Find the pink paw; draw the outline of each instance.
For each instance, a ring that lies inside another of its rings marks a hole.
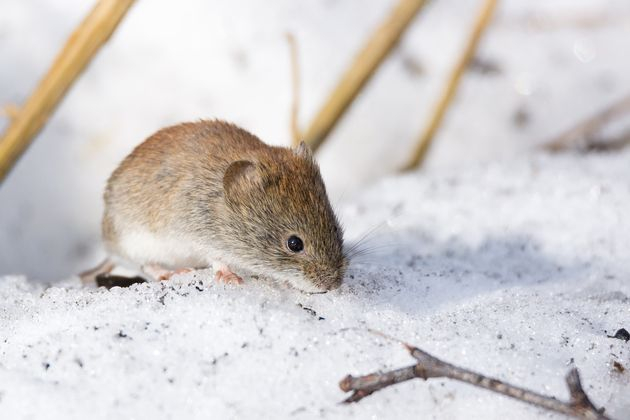
[[[243,279],[239,276],[232,272],[228,269],[224,269],[216,271],[215,276],[215,281],[220,282],[227,284],[243,284]]]

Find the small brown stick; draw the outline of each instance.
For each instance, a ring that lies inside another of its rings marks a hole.
[[[42,128],[57,105],[73,83],[99,49],[109,38],[135,0],[100,0],[76,30],[72,34],[48,71],[35,90],[12,120],[6,131],[0,139],[0,184],[18,159],[31,143],[33,139]]]
[[[416,347],[406,344],[406,348],[418,362],[414,365],[386,372],[376,372],[364,376],[356,377],[349,375],[342,379],[339,385],[344,392],[354,392],[343,403],[357,402],[369,395],[386,387],[416,378],[426,379],[433,378],[449,378],[463,382],[514,398],[529,404],[567,415],[582,419],[593,419],[602,420],[609,419],[593,405],[581,386],[578,370],[573,367],[565,378],[570,394],[570,402],[565,402],[530,391],[493,378],[488,377],[443,361]]]
[[[373,75],[379,66],[393,49],[402,35],[418,12],[426,2],[426,0],[400,0],[387,18],[372,35],[354,61],[341,78],[333,91],[305,132],[303,139],[314,151],[318,149],[351,104],[363,87]]]
[[[435,107],[429,123],[419,137],[416,147],[409,160],[401,170],[406,171],[412,170],[419,167],[422,163],[430,147],[432,141],[456,93],[463,74],[467,68],[470,61],[474,55],[482,35],[487,27],[496,8],[497,0],[486,0],[482,6],[481,11],[474,25],[473,30],[468,39],[466,45],[453,69],[446,85]]]
[[[289,47],[291,64],[292,88],[292,98],[290,120],[290,124],[292,140],[292,146],[298,146],[301,140],[301,135],[298,122],[299,116],[300,94],[300,72],[296,39],[292,33],[287,33],[286,36]]]
[[[605,125],[617,118],[630,112],[630,95],[629,95],[601,111],[558,136],[545,144],[544,148],[553,152],[557,152],[569,149],[589,149],[604,146],[604,142],[600,141],[596,141],[597,133],[602,130]],[[622,141],[617,143],[623,146],[625,138],[622,135]]]

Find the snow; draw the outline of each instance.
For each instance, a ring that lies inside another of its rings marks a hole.
[[[208,271],[182,275],[170,282],[143,284],[124,289],[85,289],[72,279],[49,288],[20,276],[1,279],[0,366],[0,418],[46,417],[51,418],[258,418],[397,418],[408,417],[525,419],[551,415],[518,402],[447,380],[414,381],[384,390],[352,406],[337,404],[345,397],[336,384],[346,373],[362,374],[413,363],[400,344],[383,339],[368,329],[385,332],[456,364],[560,398],[568,397],[563,378],[572,364],[580,369],[585,388],[596,404],[605,406],[612,417],[627,418],[630,413],[630,379],[613,368],[613,361],[629,367],[628,343],[608,337],[630,320],[630,261],[625,257],[630,228],[622,221],[630,205],[628,152],[616,155],[551,157],[539,156],[456,171],[441,171],[388,178],[361,193],[339,211],[352,239],[384,220],[364,245],[374,253],[352,264],[345,285],[337,291],[312,295],[250,279],[244,286],[217,285]]]
[[[118,163],[135,145],[158,128],[181,121],[218,117],[233,121],[273,144],[289,143],[290,74],[285,32],[293,31],[298,41],[302,71],[301,125],[310,120],[353,55],[393,3],[389,0],[354,2],[281,0],[273,3],[195,0],[173,7],[171,1],[138,1],[115,35],[82,76],[0,190],[0,418],[333,418],[561,418],[512,400],[448,380],[413,381],[383,390],[351,406],[337,404],[346,397],[337,387],[341,377],[406,366],[414,362],[401,346],[369,331],[378,330],[415,345],[447,361],[559,398],[568,398],[563,378],[571,366],[579,367],[587,394],[614,418],[630,418],[629,343],[607,337],[630,321],[630,262],[628,255],[630,192],[630,153],[543,155],[536,146],[626,95],[630,80],[630,62],[621,52],[628,50],[630,3],[623,0],[503,1],[478,55],[484,71],[469,70],[431,151],[425,172],[394,176],[426,120],[476,12],[477,2],[431,1],[317,156],[326,182],[351,244],[366,235],[365,255],[355,258],[341,290],[315,296],[250,279],[241,287],[214,284],[209,272],[181,275],[171,281],[108,290],[83,288],[72,275],[102,258],[99,230],[104,182]],[[0,62],[0,93],[0,103],[21,103],[91,4],[77,0],[35,1],[3,0],[0,18]],[[628,129],[626,120],[615,131]]]

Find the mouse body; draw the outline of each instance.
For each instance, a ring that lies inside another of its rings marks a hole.
[[[318,166],[305,143],[293,149],[267,145],[251,133],[232,124],[218,120],[180,124],[160,130],[137,147],[110,176],[104,195],[105,208],[102,226],[104,244],[109,255],[142,266],[145,272],[156,278],[168,277],[162,274],[212,266],[218,279],[240,282],[238,273],[246,272],[288,283],[302,291],[321,292],[336,288],[341,284],[347,265],[347,259],[343,249],[343,232],[330,204]]]

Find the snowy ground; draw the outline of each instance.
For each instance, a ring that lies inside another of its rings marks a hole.
[[[68,277],[103,257],[99,237],[103,185],[113,169],[136,144],[160,127],[181,121],[218,117],[236,122],[272,144],[287,144],[289,137],[290,75],[285,33],[291,30],[298,39],[302,72],[302,126],[311,119],[341,73],[394,0],[337,1],[321,0],[260,2],[190,0],[175,7],[169,0],[138,1],[117,32],[70,92],[37,140],[0,188],[0,296],[0,418],[258,418],[509,418],[558,417],[484,391],[444,380],[415,381],[385,390],[349,407],[338,404],[344,397],[337,384],[342,377],[412,364],[402,347],[366,331],[370,327],[410,342],[446,360],[562,399],[567,396],[563,378],[572,363],[580,369],[587,393],[616,419],[630,418],[630,343],[606,337],[622,327],[630,329],[630,261],[628,254],[630,195],[630,153],[551,156],[539,155],[535,147],[625,95],[630,88],[630,4],[625,0],[504,0],[435,142],[424,173],[382,179],[404,161],[429,112],[475,14],[478,2],[431,1],[318,155],[325,180],[352,242],[372,230],[367,246],[374,252],[352,263],[345,285],[339,291],[315,296],[251,281],[240,287],[214,285],[208,273],[181,276],[169,283],[137,285],[128,289],[84,289]],[[0,104],[22,102],[91,3],[77,0],[0,1]]]
[[[376,253],[352,264],[345,286],[325,295],[311,295],[250,281],[243,286],[217,286],[205,272],[181,276],[172,282],[137,285],[128,289],[86,290],[69,281],[47,289],[22,277],[1,278],[0,359],[0,418],[259,418],[489,418],[527,419],[552,416],[539,410],[481,390],[443,380],[417,381],[384,390],[351,407],[337,404],[345,397],[336,384],[347,373],[358,374],[410,364],[411,359],[400,346],[367,332],[367,328],[381,330],[453,362],[563,399],[568,395],[562,378],[572,364],[580,369],[587,393],[612,416],[621,419],[630,417],[630,376],[613,368],[614,361],[630,369],[629,343],[606,337],[630,322],[630,262],[627,251],[630,228],[625,219],[630,205],[630,152],[614,155],[536,157],[460,171],[443,171],[386,179],[356,197],[340,211],[352,238],[385,221],[368,242]]]

